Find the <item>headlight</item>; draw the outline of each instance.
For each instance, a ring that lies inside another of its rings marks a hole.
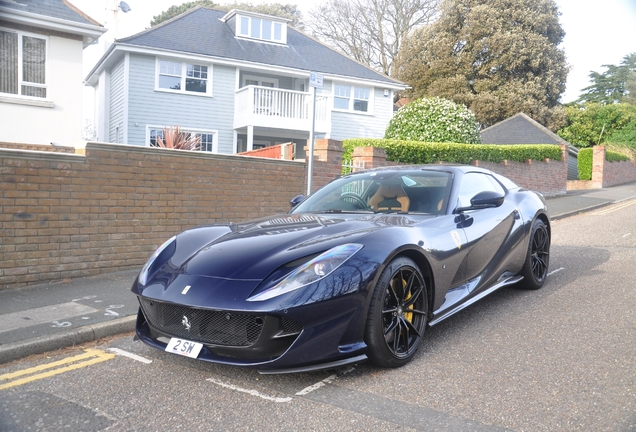
[[[316,257],[292,272],[283,280],[275,286],[267,290],[248,298],[247,301],[263,301],[298,289],[318,281],[328,276],[343,264],[363,247],[361,244],[345,244],[333,248]]]
[[[151,267],[159,255],[169,246],[176,240],[176,236],[174,236],[168,240],[161,245],[153,254],[143,267],[140,272],[138,280],[141,285],[146,285],[149,275],[149,271]]]

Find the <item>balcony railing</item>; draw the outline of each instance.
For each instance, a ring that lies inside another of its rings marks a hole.
[[[250,85],[239,89],[236,94],[234,127],[257,126],[309,131],[311,127],[311,111],[312,97],[311,93]],[[328,104],[329,98],[325,96],[317,96],[316,103],[316,131],[328,132],[329,123],[328,112]]]

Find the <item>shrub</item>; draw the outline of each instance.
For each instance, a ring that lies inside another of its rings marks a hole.
[[[351,139],[343,141],[343,160],[351,160],[354,147],[365,147],[370,146],[384,148],[387,154],[387,160],[405,164],[428,164],[440,162],[467,164],[474,160],[498,163],[504,160],[523,162],[528,159],[543,161],[545,159],[562,160],[561,146],[545,144],[525,145],[509,145],[446,143],[434,143],[384,139]]]
[[[578,154],[578,172],[580,180],[592,180],[593,164],[593,148],[586,148],[580,150]],[[605,160],[609,162],[628,161],[631,159],[624,154],[613,151],[606,151],[605,156]]]
[[[385,132],[385,138],[412,141],[466,143],[481,143],[479,125],[476,121],[474,113],[464,106],[445,99],[436,97],[416,100],[401,108],[392,118]]]

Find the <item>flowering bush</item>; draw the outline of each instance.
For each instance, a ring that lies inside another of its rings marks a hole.
[[[479,130],[479,125],[476,120],[474,113],[464,106],[445,99],[436,97],[419,99],[401,108],[392,118],[385,132],[385,138],[390,139],[430,142],[447,142],[477,144],[481,142]]]

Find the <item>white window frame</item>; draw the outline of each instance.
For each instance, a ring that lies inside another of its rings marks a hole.
[[[275,78],[268,78],[260,76],[250,75],[244,75],[243,78],[243,82],[242,80],[243,87],[247,87],[247,80],[257,81],[257,85],[259,86],[263,86],[263,82],[267,82],[275,84],[273,85],[275,86],[270,88],[279,88],[279,79]]]
[[[364,115],[373,115],[374,88],[370,86],[362,86],[351,83],[343,82],[332,82],[332,95],[333,99],[332,110],[340,112],[346,112]],[[348,98],[348,108],[335,108],[335,98],[344,99]],[[336,86],[344,86],[349,87],[349,95],[345,97],[336,94]],[[365,111],[355,109],[355,100],[366,100],[367,104],[367,110]],[[368,91],[368,99],[356,98],[356,90],[364,90]]]
[[[284,22],[277,21],[265,16],[236,15],[236,36],[239,37],[252,39],[281,44],[286,44],[287,38],[287,24]],[[263,37],[264,21],[269,22],[270,26],[269,30],[270,38]],[[275,38],[277,26],[280,26],[280,38]],[[259,28],[257,29],[253,27],[258,23]],[[257,35],[253,35],[256,31]]]
[[[211,153],[218,153],[218,130],[212,130],[196,128],[181,127],[181,132],[187,132],[193,134],[209,134],[213,135],[212,151],[203,150],[199,150],[200,152]],[[164,128],[168,128],[171,126],[164,126],[148,124],[146,127],[146,136],[144,145],[147,147],[151,147],[150,137],[151,139],[151,130],[163,130]]]
[[[212,85],[213,81],[213,66],[211,63],[192,61],[184,61],[168,58],[156,57],[155,78],[155,91],[182,94],[194,95],[212,97],[213,93]],[[187,91],[186,87],[187,71],[188,65],[193,66],[203,66],[207,67],[206,92]],[[180,88],[179,90],[160,87],[160,77],[161,75],[169,76],[180,77]],[[174,75],[161,73],[161,61],[179,64],[181,65],[180,75]]]
[[[0,96],[6,97],[37,101],[50,101],[50,90],[49,86],[50,80],[50,67],[49,44],[49,37],[39,34],[21,31],[4,27],[0,27],[0,30],[5,32],[18,34],[18,68],[17,72],[18,78],[18,93],[8,93],[0,92]],[[26,81],[23,81],[23,37],[30,37],[42,40],[45,42],[45,72],[44,83],[34,83]],[[34,87],[39,88],[44,88],[46,93],[45,97],[22,95],[22,86]]]

